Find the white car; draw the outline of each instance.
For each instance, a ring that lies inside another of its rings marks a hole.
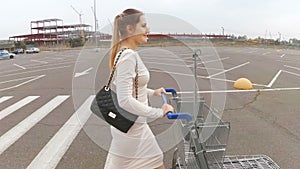
[[[14,53],[10,53],[6,50],[0,50],[0,58],[5,58],[3,57],[7,58],[12,59],[16,56],[15,55]]]
[[[39,53],[40,51],[40,49],[35,47],[31,47],[33,48],[30,48],[26,50],[25,49],[25,53],[28,53],[26,54],[31,53]]]

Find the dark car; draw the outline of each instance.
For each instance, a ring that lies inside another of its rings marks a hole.
[[[24,52],[24,49],[21,48],[17,49],[11,53],[18,54],[24,54],[25,50]]]

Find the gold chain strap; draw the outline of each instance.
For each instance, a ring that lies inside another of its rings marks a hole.
[[[108,83],[105,88],[108,89],[109,89],[109,87],[113,78],[114,73],[116,68],[116,65],[120,57],[124,50],[125,51],[126,49],[130,49],[129,48],[125,48],[123,49],[122,49],[117,57],[115,62],[111,73],[109,79]],[[134,84],[135,86],[136,100],[138,100],[138,60],[136,60],[136,64],[135,71],[136,71],[135,82]]]

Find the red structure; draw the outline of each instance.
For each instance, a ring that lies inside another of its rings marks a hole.
[[[98,40],[110,41],[112,37],[111,35],[98,32],[95,35],[95,31],[91,31],[92,26],[86,24],[82,24],[64,25],[63,20],[61,19],[54,18],[52,19],[48,19],[33,21],[30,22],[31,34],[14,36],[10,37],[9,36],[9,40],[18,41],[26,40],[27,41],[32,41],[40,45],[45,45],[43,46],[51,45],[62,44],[66,44],[68,39],[80,38],[84,38],[84,40],[97,36]],[[225,35],[203,34],[189,34],[185,33],[179,34],[174,33],[172,34],[149,34],[149,38],[154,39],[213,39],[229,39],[232,37],[229,35]]]
[[[157,39],[164,38],[174,38],[181,39],[179,38],[194,39],[228,39],[232,37],[229,35],[222,35],[206,34],[188,34],[184,33],[182,34],[151,34],[150,33],[149,38]]]
[[[43,20],[31,21],[30,25],[31,29],[31,34],[14,36],[8,38],[11,40],[18,41],[24,40],[33,41],[37,43],[39,44],[37,45],[49,45],[64,43],[67,39],[80,37],[83,35],[85,39],[95,33],[93,31],[89,31],[91,30],[91,26],[86,24],[82,24],[64,25],[62,19],[58,19],[54,18],[56,19],[47,19]]]
[[[184,34],[150,34],[147,36],[151,39],[174,39],[172,38],[179,39],[212,39],[230,39],[231,37],[231,35],[223,35],[205,34],[188,34],[182,33]],[[111,40],[112,36],[107,34],[106,35],[102,34],[100,37],[100,40]]]

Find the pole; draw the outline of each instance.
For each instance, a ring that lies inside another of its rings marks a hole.
[[[224,27],[220,27],[222,28],[222,35],[224,35]]]
[[[95,27],[95,41],[96,49],[98,46],[97,33],[98,27],[97,23],[96,10],[96,0],[94,0],[94,13]]]
[[[197,94],[198,96],[198,83],[197,66],[197,59],[199,59],[199,55],[201,55],[201,51],[202,50],[199,49],[195,50],[193,55],[194,67],[194,97],[193,110],[194,108],[193,114],[195,118],[199,116],[199,117],[203,118],[203,114],[199,114],[198,110],[199,106],[197,103],[198,99]]]

